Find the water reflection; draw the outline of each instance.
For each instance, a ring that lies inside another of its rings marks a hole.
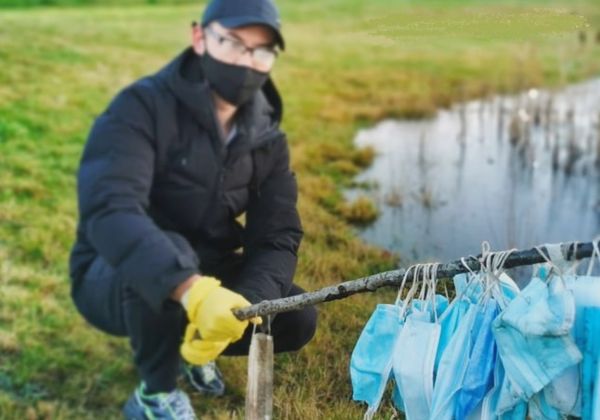
[[[346,192],[350,199],[361,194],[370,195],[378,204],[382,216],[373,224],[360,232],[366,240],[396,251],[409,258],[422,260],[430,258],[443,261],[478,252],[482,241],[489,240],[494,249],[530,247],[542,243],[574,240],[589,241],[600,231],[600,200],[598,182],[600,178],[600,78],[556,92],[531,90],[520,95],[459,104],[450,110],[441,110],[434,119],[419,121],[384,121],[372,128],[360,131],[355,139],[358,146],[372,145],[379,152],[373,166],[359,176],[357,181],[378,184],[377,188],[367,191],[353,190]]]

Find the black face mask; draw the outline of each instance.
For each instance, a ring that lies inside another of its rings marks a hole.
[[[239,106],[251,99],[256,92],[263,86],[268,77],[268,73],[260,72],[245,66],[236,65],[225,63],[215,59],[206,51],[201,57],[201,61],[204,74],[211,88],[223,99],[233,105]]]

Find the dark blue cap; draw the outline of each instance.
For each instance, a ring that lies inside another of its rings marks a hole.
[[[282,50],[286,47],[280,32],[281,25],[278,11],[273,0],[212,0],[207,6],[204,12],[201,23],[203,27],[214,21],[216,21],[228,28],[235,28],[255,24],[265,25],[271,28],[274,32],[276,36],[276,42]]]

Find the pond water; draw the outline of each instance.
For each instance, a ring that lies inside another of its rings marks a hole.
[[[378,153],[373,165],[357,177],[357,183],[371,186],[346,191],[347,198],[351,200],[361,195],[372,197],[380,211],[380,216],[374,223],[360,230],[361,236],[369,242],[400,253],[405,259],[447,261],[479,253],[482,241],[489,241],[493,249],[528,248],[538,244],[578,240],[589,241],[600,232],[600,78],[564,88],[559,91],[531,90],[512,96],[501,96],[459,104],[447,110],[440,110],[434,118],[415,121],[383,121],[375,126],[358,132],[355,141],[359,147],[372,146]]]

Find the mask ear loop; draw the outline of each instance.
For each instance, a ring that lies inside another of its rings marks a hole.
[[[438,271],[440,265],[439,263],[431,264],[430,268],[431,292],[432,310],[434,317],[434,322],[439,325],[439,318],[437,313],[436,300],[437,279]]]
[[[419,284],[419,274],[421,270],[422,264],[418,264],[414,266],[413,283],[410,288],[404,301],[404,305],[402,306],[400,314],[400,318],[403,319],[406,314],[408,310],[408,306],[412,304],[412,300],[418,288]]]
[[[496,256],[492,262],[491,273],[493,277],[493,286],[490,292],[490,297],[495,297],[498,303],[501,308],[505,308],[509,304],[508,300],[504,294],[502,290],[502,283],[500,278],[501,274],[505,271],[504,266],[510,255],[517,250],[513,248],[513,249],[497,253]]]
[[[482,295],[478,301],[478,305],[482,305],[488,301],[493,297],[496,296],[499,304],[508,304],[502,292],[500,276],[504,270],[504,266],[508,258],[515,250],[514,248],[506,251],[500,251],[495,253],[491,252],[491,248],[488,242],[484,241],[482,244],[482,256],[480,262],[482,274],[484,274]]]
[[[400,302],[402,298],[402,293],[404,289],[407,279],[411,269],[413,269],[417,266],[412,265],[414,266],[407,267],[409,268],[406,270],[398,292],[395,302],[396,307]],[[413,274],[413,285],[415,280],[415,276]]]
[[[428,264],[420,264],[419,267],[419,273],[421,280],[420,284],[421,288],[421,290],[419,290],[419,299],[421,300],[425,300],[426,293],[428,284],[427,281],[428,281],[427,274],[427,268]]]
[[[439,318],[439,323],[443,322],[448,315],[456,304],[463,299],[469,289],[476,283],[477,275],[469,266],[466,262],[465,258],[461,256],[460,261],[465,268],[471,276],[467,281],[467,284],[464,290],[462,290],[460,294],[456,295],[454,299],[450,303],[444,312]],[[471,258],[477,260],[477,258],[472,255],[466,258]]]
[[[564,274],[561,268],[552,261],[550,254],[550,250],[548,250],[548,246],[546,246],[546,252],[548,252],[547,256],[539,246],[535,246],[535,248],[542,258],[549,264],[551,268],[545,281],[546,284],[549,284],[552,275],[551,275],[553,271],[557,273],[558,276],[564,284],[564,280],[563,276]],[[560,250],[562,256],[562,249],[561,251]]]
[[[600,236],[598,236],[592,241],[593,251],[589,262],[587,271],[586,275],[591,277],[594,266],[596,258],[600,260],[600,251],[598,243],[600,240]]]
[[[423,282],[423,286],[421,290],[420,298],[424,301],[426,307],[429,303],[429,299],[430,297],[432,284],[431,283],[431,269],[432,263],[427,263],[423,265],[422,274]]]
[[[420,298],[424,303],[424,310],[427,310],[428,308],[431,291],[431,274],[430,270],[431,264],[427,263],[428,264],[424,264],[423,269],[422,275],[423,281],[423,286],[421,290]]]
[[[450,300],[450,298],[447,285],[448,279],[444,279],[443,284],[445,297],[446,297],[449,302]],[[437,272],[438,270],[436,268],[436,275],[437,277]]]
[[[494,253],[491,252],[490,248],[491,248],[488,242],[482,242],[482,255],[480,261],[480,274],[481,272],[480,278],[482,286],[482,292],[477,302],[477,306],[482,306],[487,300],[490,292],[493,285],[492,267],[494,258]]]
[[[580,242],[577,241],[573,242],[573,252],[572,265],[568,268],[564,274],[567,275],[576,275],[576,271],[581,261],[576,260],[575,258],[579,244],[579,243]],[[568,257],[568,252],[567,255]]]

